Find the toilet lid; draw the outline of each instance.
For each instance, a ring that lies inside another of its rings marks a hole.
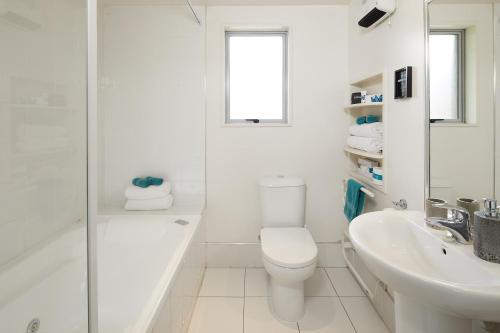
[[[301,268],[313,264],[316,260],[318,252],[317,247],[309,231],[305,228],[263,228],[261,231],[261,245],[263,257],[270,262],[277,265],[288,268]]]

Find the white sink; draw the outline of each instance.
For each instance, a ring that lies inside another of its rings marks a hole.
[[[379,278],[390,286],[395,291],[396,325],[397,333],[448,333],[470,333],[472,325],[471,319],[500,322],[500,264],[489,263],[474,256],[472,246],[443,242],[443,233],[426,227],[423,214],[419,212],[403,211],[383,211],[364,214],[352,221],[349,229],[350,237],[354,247],[370,270]]]

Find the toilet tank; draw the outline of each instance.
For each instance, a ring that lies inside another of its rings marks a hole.
[[[260,187],[261,221],[262,227],[303,227],[305,223],[305,196],[306,188],[305,183],[301,178],[295,177],[289,177],[277,176],[262,179],[259,183]]]

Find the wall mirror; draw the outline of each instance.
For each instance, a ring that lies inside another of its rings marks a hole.
[[[499,163],[494,160],[500,145],[495,143],[495,134],[500,125],[500,119],[498,115],[500,104],[496,101],[500,96],[495,87],[495,68],[500,62],[500,35],[499,31],[500,15],[500,4],[495,1],[461,0],[433,0],[426,3],[427,17],[427,100],[427,119],[429,124],[427,131],[428,147],[427,194],[428,198],[439,199],[453,205],[463,206],[473,202],[478,208],[484,197],[494,197],[500,183]]]

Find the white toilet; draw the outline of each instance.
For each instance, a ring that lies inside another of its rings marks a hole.
[[[260,180],[262,227],[260,234],[262,259],[266,270],[271,277],[271,295],[273,310],[280,319],[287,321],[298,321],[304,314],[304,281],[313,275],[316,267],[318,251],[315,243],[308,229],[305,228],[305,193],[306,187],[304,182],[301,178],[277,176]]]

